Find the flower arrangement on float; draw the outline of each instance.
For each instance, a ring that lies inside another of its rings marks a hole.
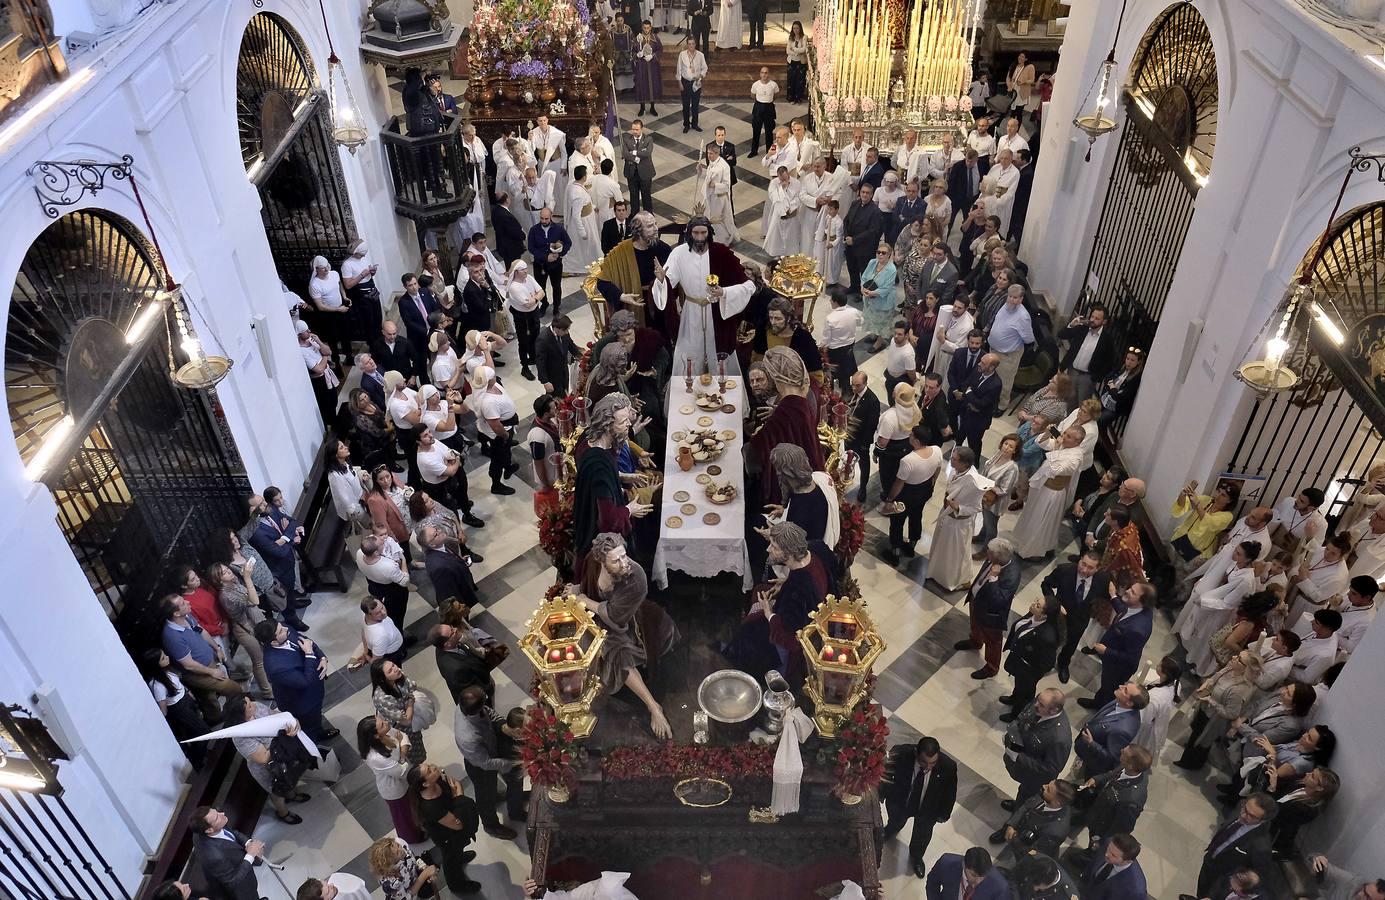
[[[560,572],[570,571],[573,563],[573,539],[574,517],[570,493],[561,495],[559,502],[546,505],[538,516],[538,527],[540,547],[551,559]]]
[[[844,568],[851,565],[863,546],[866,520],[865,511],[859,503],[851,502],[843,502],[839,509],[840,529],[839,539],[833,551]]]
[[[863,701],[839,729],[837,739],[838,747],[835,774],[837,780],[836,792],[844,804],[854,805],[880,785],[885,775],[886,745],[889,729],[879,704]]]
[[[550,799],[557,803],[566,802],[576,784],[576,769],[574,764],[581,750],[572,731],[546,704],[540,703],[529,707],[523,729],[523,744],[521,750],[521,763],[534,785],[545,789]]]
[[[664,743],[655,745],[621,746],[608,751],[601,762],[605,778],[616,780],[643,780],[663,778],[710,777],[729,779],[772,776],[776,745],[738,744],[727,746]]]

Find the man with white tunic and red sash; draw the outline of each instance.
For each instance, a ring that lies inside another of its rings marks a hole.
[[[655,307],[664,312],[668,329],[676,335],[677,354],[692,359],[695,373],[700,374],[704,365],[711,371],[719,351],[734,353],[737,325],[755,290],[740,261],[730,249],[711,240],[712,226],[707,217],[697,216],[689,220],[686,230],[686,242],[674,248],[665,264],[657,268],[651,294]],[[670,293],[676,289],[681,293],[682,303],[669,308]],[[715,276],[715,283],[709,283],[709,276]]]

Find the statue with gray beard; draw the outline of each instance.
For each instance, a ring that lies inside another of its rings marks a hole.
[[[605,300],[611,315],[624,309],[633,312],[640,324],[656,329],[671,346],[675,332],[668,328],[664,312],[648,302],[657,270],[669,257],[672,249],[660,239],[658,226],[653,214],[642,210],[632,218],[633,236],[615,246],[599,263],[596,273],[596,289]]]

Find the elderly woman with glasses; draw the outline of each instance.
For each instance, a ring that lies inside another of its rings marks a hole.
[[[872,352],[883,350],[886,344],[885,335],[892,333],[893,325],[897,315],[895,295],[896,283],[896,269],[893,259],[893,251],[889,244],[881,242],[874,257],[866,266],[862,274],[861,292],[863,299],[866,335],[874,339]]]

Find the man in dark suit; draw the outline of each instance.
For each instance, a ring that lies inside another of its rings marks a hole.
[[[1003,668],[1014,677],[1014,688],[1010,694],[999,699],[1011,706],[1011,711],[1000,716],[1001,722],[1012,723],[1035,696],[1038,681],[1053,669],[1059,642],[1059,604],[1056,599],[1041,596],[1032,603],[1026,616],[1019,618],[1010,628],[1003,648],[1007,653]]]
[[[749,49],[765,49],[765,28],[768,10],[768,0],[744,0],[743,6],[749,23]]]
[[[473,606],[480,600],[470,568],[470,560],[463,555],[458,548],[448,543],[442,531],[432,526],[422,526],[416,534],[419,544],[425,548],[424,562],[426,571],[433,586],[435,596],[439,601],[448,598],[453,598],[469,606]]]
[[[961,651],[972,651],[984,648],[984,664],[970,676],[978,680],[994,677],[1000,669],[1002,639],[1008,619],[1010,607],[1019,588],[1020,564],[1009,541],[997,538],[986,547],[987,560],[982,564],[970,587],[965,602],[970,605],[971,637],[956,644],[955,649]]]
[[[923,198],[919,195],[920,187],[916,181],[909,181],[905,186],[905,196],[897,200],[893,209],[888,215],[887,239],[892,245],[897,243],[900,235],[915,221],[923,218],[926,213],[926,204]],[[906,241],[910,236],[906,235]]]
[[[1068,343],[1059,370],[1069,373],[1073,380],[1078,403],[1094,394],[1094,382],[1115,368],[1119,364],[1115,330],[1107,327],[1108,312],[1103,305],[1093,303],[1085,316],[1077,315],[1067,327],[1058,333],[1058,338]]]
[[[947,174],[947,194],[952,203],[953,221],[960,215],[965,219],[974,205],[979,194],[982,173],[978,163],[978,156],[973,148],[968,147],[965,151],[963,165],[952,165]]]
[[[966,896],[973,900],[1007,900],[1012,896],[1009,885],[1003,873],[993,865],[989,852],[980,847],[972,847],[963,855],[952,853],[942,855],[929,873],[926,883],[926,900],[954,900]]]
[[[319,745],[324,745],[340,732],[323,719],[324,681],[330,671],[328,657],[314,642],[283,624],[267,620],[257,624],[254,630],[255,639],[262,645],[264,669],[273,690],[275,706],[297,718],[304,733]]]
[[[601,243],[603,254],[609,254],[613,248],[623,241],[633,237],[633,228],[629,216],[629,204],[623,199],[617,201],[613,207],[615,216],[602,224]]]
[[[433,299],[431,293],[425,294],[421,290],[415,273],[409,272],[400,277],[405,294],[398,299],[398,309],[410,346],[414,353],[413,363],[415,372],[422,380],[426,380],[427,364],[426,356],[429,331],[428,316],[439,308]]]
[[[1021,148],[1015,155],[1015,163],[1020,171],[1020,180],[1016,188],[1014,205],[1010,219],[1010,232],[1007,238],[1018,248],[1021,242],[1034,180],[1035,171],[1030,150]]]
[[[371,353],[378,366],[385,372],[398,371],[408,380],[415,376],[414,361],[414,350],[407,338],[399,336],[398,327],[393,320],[385,320],[382,325],[380,334],[371,345]]]
[[[880,157],[878,149],[874,147],[868,147],[866,153],[859,182],[860,186],[869,185],[874,189],[878,190],[882,184],[885,173],[892,170],[890,162]]]
[[[954,407],[958,416],[958,441],[965,442],[980,459],[983,439],[992,422],[1002,389],[1001,380],[995,371],[1000,359],[995,353],[986,353],[980,357],[976,367],[969,379],[953,392]]]
[[[906,821],[912,818],[914,823],[909,845],[909,863],[917,878],[924,878],[925,872],[923,860],[935,826],[948,821],[955,805],[957,790],[957,767],[955,761],[941,752],[937,739],[925,736],[914,745],[897,746],[891,751],[893,779],[883,792],[888,818],[883,841],[889,841],[901,831]]]
[[[1239,870],[1250,869],[1259,872],[1269,872],[1274,864],[1271,852],[1272,842],[1270,824],[1279,809],[1276,802],[1269,794],[1253,793],[1242,802],[1236,815],[1217,829],[1205,849],[1197,882],[1197,898],[1226,897],[1228,879]],[[1192,895],[1180,895],[1180,900],[1194,900]]]
[[[1157,596],[1154,587],[1147,583],[1136,583],[1127,588],[1120,597],[1111,599],[1115,617],[1111,625],[1104,633],[1100,642],[1093,644],[1089,650],[1100,658],[1102,667],[1100,689],[1095,697],[1078,699],[1079,706],[1089,709],[1095,709],[1112,700],[1116,687],[1134,676],[1139,666],[1142,652],[1152,633],[1152,606]]]
[[[643,132],[642,120],[636,119],[631,122],[629,130],[621,135],[621,154],[625,176],[630,193],[631,211],[632,216],[643,209],[652,211],[652,183],[655,177],[652,136]]]
[[[922,381],[922,391],[918,399],[921,415],[920,425],[924,427],[928,434],[928,446],[939,446],[949,440],[953,434],[950,412],[946,397],[942,389],[942,378],[938,373],[930,372],[925,375]]]
[[[925,264],[920,274],[917,296],[921,299],[930,291],[936,293],[939,299],[939,308],[951,302],[959,277],[957,269],[948,258],[945,246],[942,242],[937,242],[932,249],[930,258]]]
[[[572,240],[562,225],[552,221],[552,209],[545,208],[539,211],[539,220],[532,226],[527,236],[527,248],[533,261],[534,275],[540,287],[545,289],[547,298],[552,302],[554,318],[561,314],[563,258],[571,250]]]
[[[1133,898],[1144,898],[1148,896],[1146,879],[1137,859],[1142,845],[1128,833],[1117,833],[1107,840],[1093,857],[1083,876],[1087,889],[1083,894],[1084,900],[1129,900]]]
[[[454,96],[443,92],[442,87],[442,76],[435,72],[429,74],[426,79],[429,92],[429,97],[436,106],[441,116],[455,116],[459,114],[459,108]]]
[[[509,193],[501,191],[497,196],[497,201],[492,207],[492,224],[495,232],[496,250],[508,268],[514,261],[521,258],[526,248],[526,235],[523,227],[509,207],[511,200]]]
[[[546,326],[540,329],[535,351],[538,379],[548,393],[560,398],[568,395],[570,363],[581,359],[581,352],[569,336],[571,319],[565,315],[556,317]]]
[[[485,690],[489,701],[493,702],[495,685],[485,658],[485,651],[476,638],[464,629],[440,623],[430,629],[427,637],[429,644],[434,647],[436,664],[454,702],[460,702],[461,694],[466,687],[476,686]]]
[[[461,293],[459,305],[451,313],[458,319],[463,334],[470,331],[488,332],[492,321],[492,312],[500,306],[502,302],[497,286],[492,282],[483,257],[474,253],[467,260],[468,280]],[[497,367],[504,364],[498,358],[498,353],[493,351],[492,358]],[[424,376],[421,381],[430,380]]]
[[[1068,836],[1075,788],[1071,782],[1061,779],[1056,779],[1044,785],[1039,793],[1018,804],[1002,827],[988,837],[990,844],[1009,844],[1017,857],[1021,858],[1032,851],[1056,857],[1058,849]]]
[[[1041,590],[1046,597],[1055,597],[1060,604],[1066,635],[1064,642],[1058,653],[1056,662],[1060,682],[1067,684],[1070,677],[1069,667],[1073,655],[1090,619],[1093,598],[1109,596],[1109,575],[1100,571],[1100,557],[1085,552],[1076,563],[1064,563],[1051,570],[1041,582]]]
[[[689,36],[698,49],[706,56],[710,57],[711,0],[687,0],[686,9],[686,14],[689,20]]]
[[[1065,695],[1055,687],[1040,692],[1035,700],[1007,729],[1004,740],[1006,771],[1018,784],[1016,800],[1004,800],[1001,805],[1008,811],[1013,811],[1017,801],[1022,801],[1038,792],[1042,785],[1058,777],[1066,766],[1072,749],[1072,739],[1070,723],[1064,707]]]
[[[706,144],[707,148],[715,147],[718,151],[720,158],[728,163],[731,173],[731,183],[734,196],[734,186],[738,184],[737,161],[735,145],[726,139],[726,130],[724,126],[717,126],[714,130],[714,140]]]
[[[865,505],[871,469],[871,450],[873,446],[881,412],[880,400],[868,386],[868,375],[859,370],[850,377],[851,393],[846,399],[849,418],[845,446],[855,453],[860,467],[860,478],[857,501]]]
[[[228,828],[228,817],[218,809],[210,807],[198,807],[193,813],[189,825],[191,830],[194,854],[214,896],[222,900],[258,900],[259,894],[254,868],[264,862],[265,846],[263,842]]]
[[[973,329],[967,333],[965,344],[950,355],[945,383],[953,387],[953,394],[964,388],[976,370],[981,358],[984,354],[985,333],[978,329]],[[954,431],[958,430],[961,407],[959,400],[954,397],[949,397],[949,407],[952,419],[951,423]]]
[[[857,196],[844,217],[843,233],[846,244],[845,252],[850,278],[849,293],[860,295],[861,273],[870,261],[875,257],[884,228],[884,215],[872,199],[875,187],[867,183],[862,183]]]
[[[1148,705],[1148,694],[1145,688],[1134,682],[1128,682],[1116,688],[1113,699],[1092,715],[1082,726],[1074,742],[1074,752],[1082,762],[1085,771],[1089,776],[1103,774],[1119,766],[1121,751],[1134,740],[1140,726],[1140,711]]]
[[[356,356],[356,364],[361,373],[361,388],[365,391],[377,408],[383,410],[385,406],[385,391],[382,372],[371,353],[363,353]]]

